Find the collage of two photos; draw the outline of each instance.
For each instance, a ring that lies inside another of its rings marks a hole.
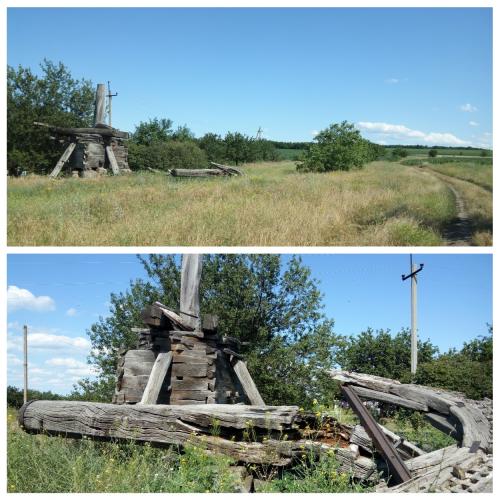
[[[3,382],[7,394],[5,448],[6,493],[364,493],[493,492],[493,6],[476,7],[189,7],[119,5],[72,7],[58,3],[29,7],[10,0],[3,9],[7,25],[6,90],[6,309]]]

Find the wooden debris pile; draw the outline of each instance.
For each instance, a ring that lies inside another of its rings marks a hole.
[[[97,84],[94,116],[94,126],[86,128],[64,127],[59,127],[39,122],[33,122],[37,126],[47,128],[51,134],[51,138],[66,145],[66,149],[49,175],[55,179],[66,165],[74,177],[94,177],[111,172],[115,175],[131,172],[128,165],[128,149],[125,141],[128,137],[128,133],[114,128],[104,123],[105,103],[105,89],[103,84]]]

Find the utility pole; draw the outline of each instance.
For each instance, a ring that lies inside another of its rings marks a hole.
[[[262,127],[259,126],[256,136],[256,140],[262,140],[263,136],[263,132]]]
[[[117,94],[119,93],[112,94],[111,91],[110,87],[110,83],[108,80],[108,96],[107,94],[108,100],[108,111],[109,125],[111,128],[112,124],[112,97],[119,95]]]
[[[417,359],[418,355],[417,346],[418,342],[417,325],[417,274],[423,270],[424,264],[420,264],[419,268],[413,263],[412,256],[410,253],[410,274],[401,276],[403,281],[411,277],[411,374],[414,375],[417,369]]]
[[[28,361],[27,342],[27,338],[28,328],[25,324],[23,329],[24,331],[24,395],[23,400],[25,404],[27,402],[28,390]]]

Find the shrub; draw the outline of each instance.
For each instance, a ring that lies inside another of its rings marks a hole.
[[[355,128],[353,124],[344,121],[339,124],[332,124],[327,128],[318,133],[315,138],[316,144],[313,144],[303,156],[297,170],[305,172],[313,171],[316,172],[323,172],[337,170],[349,170],[353,168],[361,168],[371,157],[369,142],[362,138],[360,132]]]
[[[129,144],[129,165],[132,170],[148,169],[149,168],[161,170],[166,170],[176,168],[202,168],[207,166],[207,158],[205,154],[194,142],[188,141],[184,142],[174,141],[165,142],[155,141],[149,145],[139,144],[133,142]]]
[[[437,157],[438,153],[439,152],[435,149],[430,149],[428,153],[428,155],[430,158],[434,158]]]
[[[408,152],[403,148],[401,147],[397,147],[392,150],[392,155],[391,153],[392,158],[398,160],[396,159],[404,158],[408,156]]]

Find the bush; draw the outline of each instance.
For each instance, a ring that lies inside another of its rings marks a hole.
[[[207,158],[204,152],[193,142],[189,141],[185,142],[173,141],[165,142],[155,141],[148,145],[131,142],[129,145],[129,165],[132,170],[149,169],[166,170],[176,168],[203,168],[207,166]]]
[[[331,124],[327,129],[322,130],[315,138],[316,144],[313,144],[301,159],[301,163],[297,166],[297,170],[305,172],[324,172],[338,170],[342,170],[346,171],[355,168],[361,168],[365,163],[371,159],[373,151],[369,146],[369,142],[362,138],[360,133],[353,125],[344,120],[341,124]]]
[[[397,147],[392,150],[392,155],[391,153],[392,158],[397,160],[408,156],[408,152],[403,148],[401,147]]]
[[[434,158],[437,157],[438,153],[439,152],[435,149],[430,149],[428,153],[428,155],[430,158]]]

